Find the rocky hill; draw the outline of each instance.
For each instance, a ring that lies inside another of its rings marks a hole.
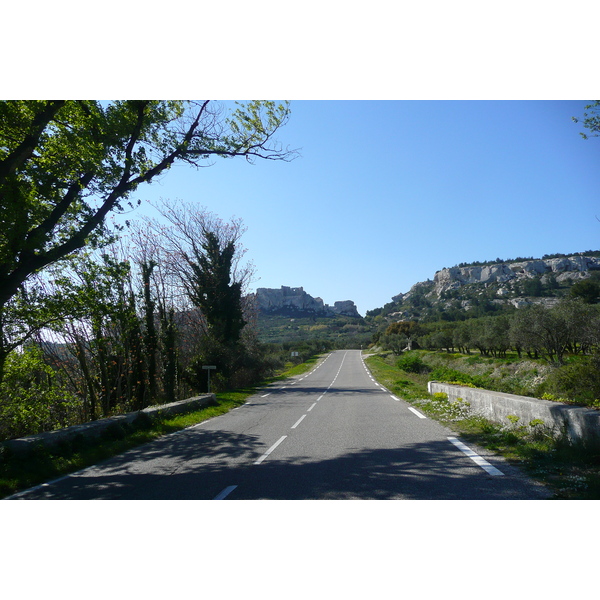
[[[439,296],[445,291],[457,289],[467,284],[500,284],[497,291],[500,296],[508,294],[515,288],[515,284],[529,279],[540,278],[543,284],[548,283],[553,276],[558,284],[569,280],[575,281],[589,277],[592,271],[600,271],[600,257],[576,255],[569,257],[533,260],[477,266],[454,267],[436,272],[434,279],[434,292]]]
[[[470,311],[470,317],[505,309],[519,308],[538,303],[550,306],[569,293],[569,289],[578,282],[587,279],[600,280],[600,252],[591,251],[572,255],[555,255],[538,259],[520,259],[495,262],[464,264],[436,271],[433,280],[417,283],[406,293],[398,294],[384,308],[368,312],[368,316],[382,314],[394,319],[414,319],[419,320],[442,319],[452,319],[451,314],[457,311]]]
[[[300,316],[333,317],[338,315],[358,318],[362,318],[353,301],[349,300],[335,302],[333,307],[325,304],[321,298],[312,296],[305,292],[302,287],[291,287],[283,286],[279,289],[265,288],[258,288],[255,295],[255,303],[261,314],[280,315],[294,317]]]

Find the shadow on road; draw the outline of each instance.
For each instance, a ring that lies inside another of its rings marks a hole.
[[[196,428],[187,430],[133,450],[86,471],[44,488],[24,498],[81,499],[211,499],[228,486],[237,486],[229,499],[432,499],[540,499],[551,495],[541,486],[535,486],[515,469],[507,466],[503,477],[492,477],[476,466],[448,443],[441,441],[411,444],[400,448],[384,449],[349,448],[343,455],[318,459],[298,456],[291,460],[276,460],[276,452],[258,466],[253,463],[266,451],[255,436],[219,431],[204,431]]]
[[[243,466],[256,460],[263,451],[259,441],[255,436],[233,434],[225,431],[204,431],[198,428],[190,428],[133,449],[24,496],[24,498],[81,499],[196,499],[207,498],[207,489],[211,489],[210,481],[215,475],[225,477],[239,461]]]
[[[295,459],[293,465],[285,461],[268,460],[254,473],[249,495],[242,487],[233,498],[290,499],[391,499],[447,500],[470,499],[539,499],[551,496],[544,487],[533,484],[514,468],[502,466],[506,475],[499,477],[490,476],[477,466],[468,464],[469,459],[454,451],[447,442],[415,443],[399,449],[354,449],[339,457],[316,461],[307,457]]]

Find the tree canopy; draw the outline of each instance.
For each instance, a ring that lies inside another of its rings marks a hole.
[[[585,139],[589,139],[589,136],[594,137],[598,137],[600,134],[600,101],[598,100],[593,103],[585,106],[585,110],[590,112],[583,112],[583,120],[576,117],[572,117],[573,121],[578,124],[581,121],[584,127],[589,130],[589,134],[581,132],[580,135]]]
[[[274,133],[287,121],[290,107],[269,102],[253,102],[239,107],[227,118],[219,108],[213,108],[209,102],[151,101],[123,101],[105,104],[95,101],[5,101],[0,103],[0,306],[9,299],[29,275],[81,248],[98,234],[108,213],[122,208],[122,204],[141,183],[148,182],[180,160],[199,166],[212,156],[277,159],[286,160],[295,156],[292,151],[282,149],[273,139]]]
[[[70,256],[85,246],[99,244],[106,237],[105,220],[110,211],[120,211],[138,185],[151,181],[180,160],[197,167],[207,166],[214,157],[244,157],[251,162],[256,159],[291,160],[296,153],[282,147],[273,137],[289,118],[289,105],[265,101],[255,101],[240,105],[228,115],[221,106],[210,101],[117,101],[113,102],[56,100],[52,101],[1,101],[0,107],[0,371],[5,356],[26,334],[17,339],[4,326],[8,319],[6,311],[24,293],[24,283],[47,266]]]

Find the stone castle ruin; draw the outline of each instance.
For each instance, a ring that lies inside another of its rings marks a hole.
[[[313,297],[304,291],[303,287],[293,287],[283,286],[279,289],[265,288],[258,288],[255,295],[256,305],[261,312],[269,314],[280,314],[294,316],[312,316],[331,317],[339,315],[361,318],[353,301],[348,300],[335,302],[333,307],[326,305],[320,297]]]

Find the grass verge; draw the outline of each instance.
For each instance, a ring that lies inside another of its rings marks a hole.
[[[247,398],[271,383],[277,382],[303,373],[311,369],[321,357],[315,356],[302,363],[295,365],[288,363],[283,371],[255,386],[216,394],[217,404],[190,412],[170,417],[138,419],[132,423],[109,428],[101,437],[94,439],[86,439],[82,436],[50,448],[39,446],[34,449],[26,456],[17,456],[4,447],[0,446],[0,498],[4,498],[17,492],[93,465],[133,448],[152,441],[160,437],[197,424],[225,413],[244,404]]]
[[[493,451],[523,470],[532,478],[545,484],[554,494],[554,499],[600,499],[600,453],[578,446],[569,444],[552,436],[541,425],[532,428],[521,426],[516,421],[504,426],[471,414],[465,403],[448,401],[444,394],[430,395],[427,390],[428,375],[421,373],[406,372],[397,366],[398,357],[391,355],[374,355],[365,360],[375,379],[396,395],[404,399],[425,414],[460,434],[462,439]]]

